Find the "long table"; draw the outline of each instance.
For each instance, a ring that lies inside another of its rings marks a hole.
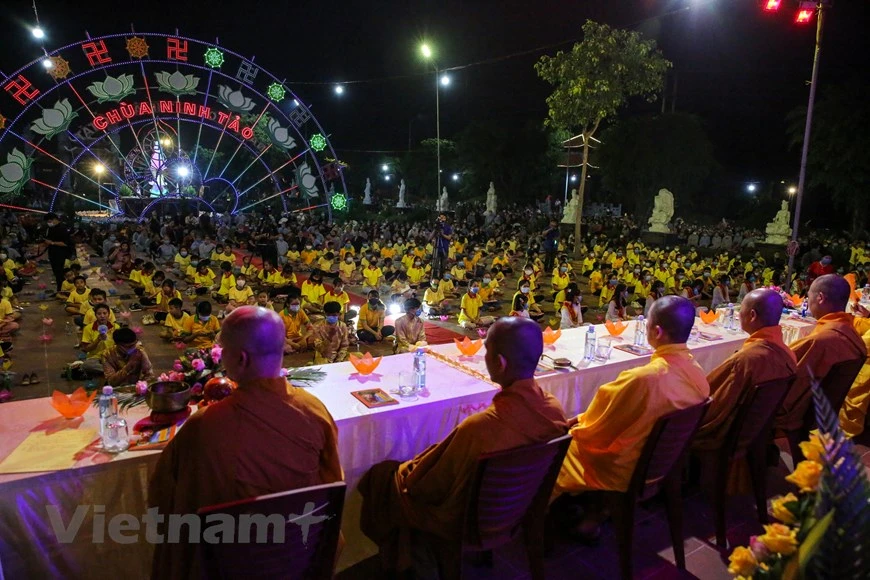
[[[106,521],[116,514],[145,514],[147,483],[156,463],[157,452],[130,452],[109,456],[95,451],[83,453],[73,469],[44,473],[0,474],[0,578],[53,577],[80,577],[117,574],[135,577],[148,576],[152,547],[145,543],[126,545],[93,543],[93,511],[89,511],[74,544],[61,544],[54,535],[45,506],[56,505],[67,523],[79,505],[105,505]],[[338,426],[340,459],[351,491],[342,526],[348,541],[339,564],[340,570],[373,554],[375,549],[359,533],[357,482],[371,465],[387,459],[405,460],[445,437],[462,419],[487,407],[497,387],[478,376],[485,373],[485,346],[473,357],[462,357],[454,344],[431,347],[440,358],[428,357],[426,396],[400,400],[398,405],[369,409],[351,395],[352,391],[377,387],[389,392],[397,389],[401,372],[412,373],[412,354],[385,357],[373,375],[362,378],[348,362],[323,366],[327,377],[309,390],[324,402]],[[548,369],[546,358],[537,377],[539,385],[556,396],[569,416],[584,411],[600,385],[614,379],[621,371],[647,362],[650,356],[636,356],[614,349],[606,362],[581,363],[586,328],[564,330],[560,339],[544,351],[550,358],[566,357],[579,366],[573,370]],[[42,429],[85,428],[97,426],[96,411],[89,409],[81,423],[61,420],[45,398],[0,404],[0,460],[8,456],[31,431]],[[697,361],[708,372],[738,349],[747,335],[714,327],[706,330],[722,335],[722,340],[693,342],[689,345]],[[146,407],[129,410],[131,424],[148,413]],[[633,327],[629,327],[615,344],[633,342]],[[600,339],[608,336],[603,324],[595,328]]]

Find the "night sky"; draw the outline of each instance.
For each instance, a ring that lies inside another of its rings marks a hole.
[[[800,151],[786,147],[785,114],[807,100],[815,25],[793,25],[796,2],[784,1],[780,14],[765,14],[756,0],[661,0],[619,1],[588,0],[520,2],[515,0],[423,0],[356,2],[269,2],[258,0],[160,4],[94,0],[87,2],[52,2],[38,1],[40,20],[47,33],[46,46],[52,48],[83,39],[86,29],[92,36],[129,31],[174,32],[208,41],[218,37],[220,44],[255,59],[294,89],[313,109],[339,152],[407,150],[410,127],[413,143],[435,134],[434,78],[419,55],[419,44],[424,37],[436,48],[439,66],[454,69],[451,86],[441,94],[442,136],[447,139],[476,119],[496,119],[507,124],[545,119],[548,87],[531,68],[538,57],[572,45],[587,18],[638,30],[657,40],[665,56],[673,62],[677,82],[676,109],[702,117],[725,171],[737,180],[796,179]],[[842,0],[829,12],[819,88],[868,72],[868,6],[863,0]],[[5,0],[0,35],[0,70],[7,74],[40,55],[38,43],[27,32],[34,15],[29,1]],[[331,82],[348,82],[344,96],[336,97]]]

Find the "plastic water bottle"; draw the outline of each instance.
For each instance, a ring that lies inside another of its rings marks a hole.
[[[807,316],[808,306],[808,302],[806,298],[805,298],[802,303],[801,310],[801,316],[805,318]]]
[[[415,390],[420,393],[426,389],[426,363],[425,352],[423,348],[418,348],[414,356],[413,365]]]
[[[636,320],[635,329],[634,341],[634,345],[643,347],[646,346],[646,329],[645,320],[643,315],[639,315]]]
[[[70,337],[73,333],[72,325],[71,322],[67,321],[65,325],[65,334]]]
[[[106,384],[103,388],[98,401],[99,416],[100,420],[99,426],[99,430],[101,437],[104,433],[104,424],[111,414],[113,409],[113,399],[116,403],[118,401],[113,393],[113,387]]]
[[[591,362],[594,358],[596,349],[597,337],[595,327],[590,325],[586,334],[584,354],[584,359]]]

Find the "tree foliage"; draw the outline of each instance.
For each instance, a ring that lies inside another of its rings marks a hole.
[[[583,27],[583,40],[575,45],[569,53],[560,51],[554,56],[543,56],[535,66],[538,75],[554,87],[554,91],[546,100],[549,110],[547,124],[583,134],[583,154],[575,232],[575,252],[579,255],[581,240],[580,223],[588,164],[590,138],[595,135],[602,121],[613,116],[634,96],[654,101],[663,86],[665,73],[670,64],[659,52],[653,40],[645,40],[636,32],[613,28],[587,20]]]
[[[805,195],[829,194],[837,207],[851,215],[853,233],[857,234],[865,227],[865,219],[870,198],[870,153],[870,110],[867,106],[866,95],[870,93],[870,82],[857,80],[843,85],[825,87],[814,108],[805,190]],[[792,147],[798,148],[802,147],[806,117],[806,106],[792,111],[788,117],[788,132]]]
[[[716,167],[712,145],[698,117],[688,114],[678,113],[652,116],[636,117],[620,121],[603,132],[596,158],[601,168],[604,188],[615,194],[616,198],[637,213],[644,213],[651,207],[652,201],[659,188],[667,188],[673,193],[678,203],[691,209],[707,178]]]

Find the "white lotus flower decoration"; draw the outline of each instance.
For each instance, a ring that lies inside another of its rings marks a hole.
[[[134,78],[132,74],[123,74],[118,77],[106,76],[105,81],[97,81],[88,86],[87,90],[97,97],[99,103],[110,101],[119,102],[126,97],[136,92],[134,86]]]
[[[255,107],[255,103],[251,99],[247,97],[239,90],[233,90],[229,87],[222,85],[218,85],[218,96],[217,100],[221,105],[230,110],[237,113],[246,113],[251,111]]]
[[[294,139],[290,134],[287,128],[282,127],[275,118],[269,120],[267,127],[270,139],[275,146],[285,151],[286,151],[296,146],[296,143]]]
[[[178,71],[171,73],[164,71],[154,73],[161,91],[170,93],[176,96],[187,95],[195,95],[200,79],[190,74],[185,75]]]
[[[311,170],[306,161],[296,169],[296,173],[297,183],[301,192],[308,197],[316,197],[320,195],[316,185],[317,179],[311,172]]]
[[[78,116],[73,110],[68,99],[64,99],[57,102],[53,107],[49,108],[43,109],[41,118],[37,120],[32,124],[31,129],[36,133],[44,136],[49,139],[66,130],[73,119]]]
[[[11,152],[7,154],[7,163],[0,167],[0,194],[10,194],[14,195],[20,192],[20,191],[30,178],[30,167],[32,163],[32,159],[27,158],[20,150],[14,147]]]

